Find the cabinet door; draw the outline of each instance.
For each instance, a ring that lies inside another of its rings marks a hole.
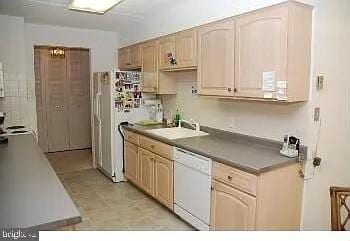
[[[153,196],[154,192],[154,163],[155,161],[154,154],[141,148],[139,149],[140,155],[140,170],[139,185],[142,189],[148,193]]]
[[[154,192],[155,198],[165,205],[171,209],[173,209],[173,162],[157,155],[155,155],[154,181]]]
[[[213,180],[213,184],[211,207],[211,229],[216,230],[254,230],[255,226],[255,219],[256,199],[253,197],[234,188],[229,186]]]
[[[266,9],[254,13],[241,16],[236,19],[236,72],[235,85],[237,90],[236,95],[243,97],[253,97],[264,98],[263,84],[264,80],[263,75],[268,76],[272,76],[272,80],[286,80],[287,54],[287,24],[288,10],[286,6],[283,7]]]
[[[157,51],[156,44],[155,40],[150,42],[146,43],[142,46],[142,70],[143,78],[142,91],[145,92],[157,92],[158,73],[157,64]]]
[[[234,72],[234,20],[230,19],[222,22],[215,23],[201,27],[198,31],[198,81],[199,93],[204,95],[233,96]]]
[[[177,33],[175,38],[176,50],[175,48],[176,64],[176,68],[192,68],[196,66],[197,66],[197,31],[196,29],[192,29],[190,30],[189,30]]]
[[[174,66],[171,62],[171,57],[175,58],[175,36],[173,35],[169,35],[171,36],[164,37],[158,40],[158,51],[159,69],[167,69],[174,68]]]
[[[125,142],[124,144],[125,150],[124,148],[125,154],[125,177],[129,180],[136,184],[138,184],[139,180],[139,164],[138,147],[135,145],[128,142]]]
[[[123,48],[118,50],[118,65],[119,69],[124,69],[128,68],[131,64],[130,49],[131,48]]]
[[[137,45],[130,48],[130,59],[131,65],[133,68],[137,68],[141,67],[141,49],[139,45]]]

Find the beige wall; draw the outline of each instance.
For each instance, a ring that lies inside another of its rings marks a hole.
[[[116,53],[118,46],[118,39],[116,33],[112,32],[64,27],[49,25],[31,24],[27,23],[24,28],[25,42],[25,49],[26,57],[25,61],[26,65],[26,73],[28,88],[28,109],[30,114],[28,116],[29,126],[31,126],[35,131],[37,127],[36,119],[35,96],[35,81],[33,65],[34,65],[34,45],[46,45],[89,48],[90,50],[91,71],[103,71],[113,69],[116,65]]]
[[[91,57],[91,71],[103,71],[113,69],[116,65],[116,53],[118,46],[118,33],[112,32],[64,27],[49,25],[45,25],[25,23],[23,17],[16,17],[0,15],[0,62],[3,62],[5,75],[5,98],[0,98],[0,111],[6,112],[5,125],[23,124],[36,130],[35,86],[34,67],[34,45],[55,45],[71,47],[84,47],[90,49]]]
[[[5,98],[0,98],[0,111],[6,112],[5,126],[26,124],[27,120],[26,110],[27,106],[27,97],[25,73],[25,54],[24,47],[25,49],[24,34],[24,22],[23,18],[0,15],[0,60],[3,64],[4,72]]]
[[[166,112],[175,111],[177,104],[184,113],[186,119],[193,118],[204,124],[222,129],[279,140],[287,133],[294,134],[301,137],[304,143],[310,147],[310,154],[316,150],[319,123],[314,123],[312,119],[313,108],[317,106],[321,107],[322,124],[318,147],[319,156],[322,157],[322,166],[316,169],[314,177],[305,181],[303,218],[302,219],[302,229],[309,230],[326,230],[330,228],[329,194],[328,190],[331,185],[350,185],[350,81],[346,72],[350,67],[350,29],[348,25],[350,18],[348,11],[350,7],[350,0],[306,0],[305,2],[315,6],[314,11],[313,60],[310,96],[310,101],[303,104],[281,105],[263,103],[230,101],[195,96],[191,96],[191,86],[196,84],[195,72],[181,74],[178,79],[178,94],[172,97],[168,96],[163,97]],[[251,1],[241,0],[233,1],[189,0],[181,3],[165,12],[160,12],[149,19],[142,25],[134,26],[132,32],[122,34],[122,46],[135,42],[169,33],[217,19],[279,2],[275,0],[263,0]],[[315,79],[318,73],[324,73],[326,77],[325,88],[322,92],[317,92],[315,86]],[[306,166],[307,177],[312,177],[313,171],[311,157]]]

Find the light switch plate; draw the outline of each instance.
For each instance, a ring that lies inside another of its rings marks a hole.
[[[320,107],[315,107],[314,110],[314,121],[317,122],[320,120]]]
[[[324,75],[320,74],[322,75],[318,75],[317,78],[317,90],[322,90],[324,86]]]

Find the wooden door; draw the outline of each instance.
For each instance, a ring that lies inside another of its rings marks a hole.
[[[159,69],[170,69],[175,67],[175,63],[173,63],[171,62],[171,58],[175,58],[176,60],[175,53],[175,35],[169,35],[171,36],[162,37],[162,38],[158,40],[158,53]]]
[[[90,55],[88,49],[72,48],[66,51],[67,65],[67,100],[69,140],[69,144],[70,150],[89,148],[91,147],[91,140],[90,97]]]
[[[156,43],[155,41],[151,41],[144,44],[143,43],[142,50],[142,70],[143,78],[142,91],[145,92],[157,92],[158,77],[157,56],[157,52]]]
[[[234,84],[234,21],[231,19],[200,27],[198,31],[198,75],[199,94],[205,95],[228,96],[233,96]]]
[[[118,50],[118,65],[119,69],[124,69],[128,68],[131,64],[130,49],[131,48],[123,48]]]
[[[34,48],[34,62],[35,84],[36,107],[37,117],[37,127],[38,143],[41,148],[43,152],[48,152],[48,141],[47,124],[46,117],[47,119],[46,110],[45,87],[45,75],[44,71],[45,71],[44,65],[41,65],[46,58],[47,60],[48,51],[44,49],[40,48]]]
[[[154,192],[154,160],[155,162],[154,154],[148,151],[141,148],[139,149],[140,157],[140,168],[139,185],[142,189],[148,193],[153,196]]]
[[[239,231],[254,230],[255,228],[255,220],[256,198],[238,190],[232,187],[213,180],[213,187],[211,197],[212,197],[211,204],[211,223],[210,225],[212,230],[235,230]]]
[[[177,64],[176,63],[176,68],[192,68],[197,66],[197,30],[195,29],[191,29],[189,30],[177,33],[175,39],[176,50],[175,51],[176,60]]]
[[[137,46],[132,46],[130,49],[130,58],[131,66],[134,68],[141,68],[141,49],[139,45],[135,45]]]
[[[66,101],[67,97],[66,88],[66,61],[65,57],[53,57],[49,55],[49,50],[47,50],[47,54],[44,55],[43,62],[45,69],[45,77],[46,97],[48,137],[48,151],[52,152],[69,150],[69,138],[68,125],[67,106]]]
[[[129,180],[138,185],[139,181],[139,164],[138,147],[135,145],[131,143],[127,142],[124,143],[125,161],[125,177]]]
[[[237,91],[235,95],[243,97],[253,97],[264,98],[263,79],[267,80],[266,76],[271,76],[275,80],[286,80],[287,62],[287,27],[288,9],[286,5],[282,7],[265,9],[260,11],[238,17],[236,21],[236,74],[235,83]]]
[[[155,155],[154,181],[154,194],[155,198],[165,205],[171,209],[173,209],[173,161],[164,158],[157,155]]]

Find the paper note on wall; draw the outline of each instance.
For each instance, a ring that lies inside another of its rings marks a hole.
[[[275,91],[275,71],[269,71],[267,72],[263,72],[262,78],[263,80],[262,87],[263,85],[263,91],[271,91],[271,92]]]

